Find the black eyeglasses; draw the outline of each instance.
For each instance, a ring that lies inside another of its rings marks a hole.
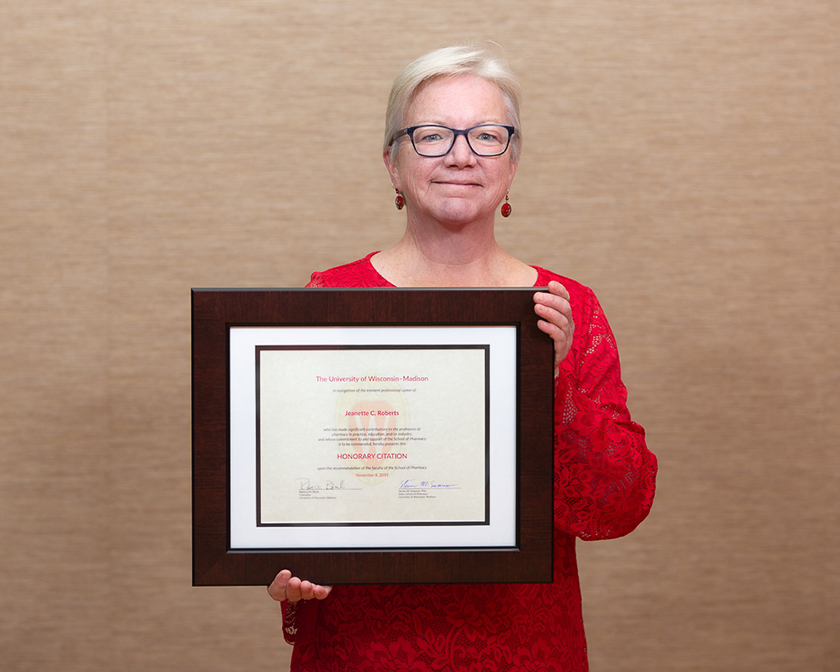
[[[484,124],[467,129],[460,130],[438,125],[423,125],[408,127],[399,131],[394,138],[395,142],[402,135],[408,135],[417,154],[421,156],[431,158],[444,156],[450,152],[458,136],[463,135],[473,153],[481,157],[492,157],[501,155],[505,153],[515,132],[515,126],[494,124]]]

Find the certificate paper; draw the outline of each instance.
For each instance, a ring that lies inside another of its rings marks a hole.
[[[413,346],[397,347],[339,346],[323,348],[258,346],[258,525],[332,524],[355,525],[489,523],[488,460],[488,346]]]
[[[410,547],[447,548],[477,546],[512,547],[515,543],[515,329],[511,327],[323,328],[276,329],[231,327],[231,472],[232,476],[231,539],[232,548],[319,547],[388,548]]]

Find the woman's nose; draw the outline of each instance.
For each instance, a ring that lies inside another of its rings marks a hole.
[[[446,155],[447,163],[453,165],[468,165],[475,163],[476,157],[469,145],[465,135],[458,135],[449,153]]]

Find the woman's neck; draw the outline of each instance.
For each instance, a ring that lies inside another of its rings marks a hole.
[[[416,227],[408,226],[402,239],[394,246],[374,256],[370,261],[379,273],[396,286],[454,287],[515,286],[530,286],[536,281],[536,271],[505,252],[498,244],[493,233],[492,225],[480,227],[477,223],[456,229],[449,229],[441,226],[431,227]]]

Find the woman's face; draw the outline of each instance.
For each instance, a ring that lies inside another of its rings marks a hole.
[[[418,156],[407,136],[402,136],[395,161],[390,161],[390,152],[386,151],[384,157],[394,185],[404,195],[409,213],[412,217],[429,218],[445,224],[464,224],[493,217],[497,207],[509,189],[518,165],[513,161],[511,149],[496,157],[478,157],[469,147],[464,136],[460,135],[449,153],[442,157],[431,158]],[[444,77],[431,80],[419,88],[407,108],[404,121],[406,127],[424,124],[436,124],[458,129],[465,129],[484,124],[510,124],[503,92],[494,84],[479,77],[467,75],[452,78]]]

